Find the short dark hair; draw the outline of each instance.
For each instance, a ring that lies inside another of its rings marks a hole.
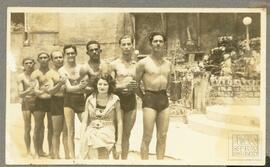
[[[77,55],[77,49],[75,45],[69,44],[68,45],[64,45],[63,49],[63,53],[65,53],[65,50],[69,48],[72,48],[75,52]]]
[[[96,44],[97,44],[99,49],[100,49],[100,43],[98,41],[92,40],[90,41],[86,44],[86,50],[88,50],[89,45]]]
[[[39,53],[38,52],[37,58],[38,58],[43,54],[47,55],[50,60],[50,56],[47,52],[43,51]]]
[[[51,52],[50,55],[52,61],[53,57],[53,53],[55,52],[59,52],[63,55],[61,56],[64,56],[63,52],[59,50],[55,50]]]
[[[135,38],[131,35],[127,34],[128,35],[124,35],[120,37],[119,42],[119,46],[121,44],[121,40],[125,39],[130,38],[133,45],[134,39]]]
[[[102,73],[104,74],[100,74],[95,78],[93,86],[95,94],[96,93],[98,93],[97,84],[100,79],[106,80],[109,86],[108,93],[109,94],[110,94],[114,91],[116,82],[115,81],[111,75],[106,73]]]
[[[153,40],[154,36],[155,36],[159,35],[163,37],[164,42],[166,42],[166,37],[164,33],[160,32],[151,32],[149,35],[149,42],[151,43]]]
[[[23,66],[25,62],[25,61],[30,60],[35,64],[35,62],[34,58],[30,57],[25,57],[24,59],[23,57],[22,64]]]

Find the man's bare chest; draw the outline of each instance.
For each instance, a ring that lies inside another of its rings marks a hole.
[[[145,64],[145,72],[149,74],[158,75],[163,75],[167,76],[168,75],[170,71],[170,67],[168,63],[164,63],[158,64],[153,62],[149,62]]]
[[[127,64],[119,63],[117,64],[116,65],[116,72],[118,76],[135,76],[136,69],[136,65],[133,63]]]

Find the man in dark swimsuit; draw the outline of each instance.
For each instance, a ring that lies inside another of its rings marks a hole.
[[[166,91],[168,87],[170,81],[171,63],[164,59],[164,50],[165,36],[162,33],[156,32],[151,33],[149,40],[152,50],[151,54],[147,57],[139,61],[136,68],[136,80],[139,85],[142,80],[143,82],[145,92],[144,94],[138,85],[137,94],[141,98],[143,103],[142,105],[143,109],[143,137],[141,147],[141,159],[148,159],[149,145],[152,138],[153,129],[155,124],[157,129],[157,145],[156,147],[157,159],[163,159],[164,157],[166,145],[166,138],[168,129],[169,121],[169,111],[167,108],[169,104],[167,95]]]
[[[69,159],[70,157],[68,149],[67,138],[67,128],[64,119],[64,108],[63,106],[64,102],[65,80],[64,78],[61,78],[58,72],[59,68],[63,67],[63,58],[64,60],[63,53],[60,51],[56,50],[51,53],[51,59],[53,64],[53,68],[49,71],[49,92],[51,95],[51,110],[52,114],[53,134],[52,140],[53,154],[53,159],[60,159],[59,153],[60,141],[60,136],[62,131],[62,142],[64,147],[65,155],[65,159]]]
[[[64,56],[65,60],[64,66],[62,67],[58,70],[59,74],[62,78],[65,78],[65,82],[66,90],[64,97],[64,118],[67,126],[68,136],[68,148],[70,153],[70,157],[75,160],[75,147],[74,143],[75,127],[74,123],[75,119],[74,117],[76,113],[80,121],[82,120],[82,113],[84,112],[85,102],[84,94],[87,83],[84,77],[88,77],[86,75],[84,76],[81,75],[81,66],[76,63],[77,51],[77,50],[76,46],[72,45],[65,45],[63,49]]]
[[[123,126],[122,147],[122,151],[121,158],[123,159],[127,159],[129,148],[129,140],[132,128],[133,128],[136,118],[136,96],[135,92],[137,84],[136,85],[135,77],[136,65],[136,61],[132,60],[133,46],[133,37],[129,35],[125,35],[120,38],[119,43],[122,53],[121,57],[120,57],[111,63],[112,74],[116,80],[116,89],[115,93],[119,96],[120,100],[120,102],[123,118]]]
[[[34,88],[35,84],[34,80],[31,79],[31,75],[34,70],[34,66],[35,62],[33,58],[27,57],[23,59],[22,63],[24,68],[24,72],[19,75],[18,78],[17,84],[19,96],[20,97],[22,98],[22,107],[21,105],[24,121],[24,139],[27,151],[27,155],[31,155],[30,149],[31,139],[30,135],[31,127],[31,115],[32,113],[35,109],[35,100],[36,98],[34,92]]]
[[[51,100],[51,96],[48,91],[49,85],[49,74],[48,76],[49,68],[49,64],[50,58],[49,54],[45,52],[42,52],[38,54],[38,60],[40,67],[40,68],[36,70],[32,73],[31,78],[35,80],[36,82],[35,89],[35,93],[37,97],[36,100],[36,108],[34,112],[35,125],[34,134],[35,157],[35,158],[39,158],[40,156],[44,156],[46,155],[43,150],[44,127],[44,119],[46,112],[47,114],[47,124],[48,134],[47,136],[49,151],[50,156],[52,156],[52,122],[50,108]]]

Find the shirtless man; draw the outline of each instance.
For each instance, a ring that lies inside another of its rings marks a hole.
[[[93,41],[89,41],[86,45],[86,53],[89,57],[89,58],[88,62],[83,65],[81,69],[80,74],[82,76],[86,74],[88,75],[88,84],[86,88],[85,89],[86,99],[93,91],[93,83],[97,75],[101,73],[110,73],[110,66],[105,62],[100,59],[100,54],[102,53],[102,49],[100,47],[100,43],[97,41],[91,40]]]
[[[122,151],[121,158],[123,159],[127,159],[129,148],[129,142],[130,134],[135,122],[136,116],[136,97],[135,92],[137,85],[135,79],[136,63],[133,59],[132,61],[133,41],[133,37],[129,35],[125,35],[120,38],[119,43],[122,53],[121,57],[117,59],[111,63],[112,72],[112,76],[116,79],[116,89],[115,93],[119,96],[123,119],[123,126],[122,147]]]
[[[36,109],[34,112],[35,125],[34,132],[34,138],[33,136],[35,151],[35,158],[39,158],[40,156],[44,156],[46,155],[43,150],[44,128],[44,119],[46,112],[47,114],[47,124],[48,134],[47,136],[49,151],[50,156],[52,156],[52,124],[50,107],[51,101],[51,96],[48,91],[49,85],[48,80],[49,82],[49,74],[48,76],[49,68],[49,64],[50,58],[49,54],[45,52],[42,52],[38,54],[38,58],[37,59],[40,66],[39,69],[35,70],[30,77],[36,81],[35,89],[35,93],[37,97],[36,102]]]
[[[34,70],[34,66],[35,62],[33,58],[27,57],[23,59],[22,63],[24,68],[24,72],[20,74],[19,73],[17,84],[18,89],[19,97],[22,98],[22,103],[21,107],[24,121],[24,141],[26,146],[27,154],[27,155],[31,155],[30,149],[31,139],[30,135],[31,127],[31,114],[35,109],[35,100],[36,98],[34,92],[34,88],[35,84],[34,80],[31,79],[31,75]]]
[[[169,112],[167,108],[169,104],[167,95],[166,91],[168,87],[170,81],[171,63],[164,59],[164,50],[165,36],[161,33],[157,32],[153,32],[150,36],[149,40],[152,50],[151,54],[147,57],[139,61],[136,68],[136,80],[138,84],[142,79],[143,83],[145,92],[143,93],[139,85],[137,91],[138,96],[142,98],[143,116],[143,136],[141,146],[141,159],[148,159],[149,145],[152,138],[153,129],[155,124],[157,129],[157,138],[156,151],[157,159],[163,159],[164,157],[166,145],[166,137],[168,129],[169,119]]]
[[[53,132],[52,143],[53,155],[52,159],[60,159],[59,152],[60,142],[60,138],[61,132],[63,132],[62,141],[64,147],[65,155],[65,159],[69,159],[70,157],[69,156],[67,140],[67,128],[64,119],[64,109],[63,105],[64,101],[65,81],[65,79],[60,77],[58,71],[63,65],[63,58],[64,60],[63,53],[60,51],[56,50],[51,53],[51,59],[53,64],[53,68],[48,72],[49,77],[49,90],[48,90],[51,95],[51,110],[52,116]]]
[[[68,149],[70,153],[70,157],[75,160],[75,152],[74,137],[75,133],[74,126],[74,119],[75,113],[76,113],[80,121],[82,120],[82,114],[84,110],[85,102],[84,95],[85,89],[87,85],[87,78],[86,80],[87,75],[82,76],[80,73],[81,69],[81,66],[76,63],[77,51],[76,46],[72,45],[65,45],[63,49],[64,56],[65,60],[65,65],[58,70],[60,76],[65,79],[66,93],[65,91],[64,100],[64,114],[65,122],[67,126],[68,138]]]

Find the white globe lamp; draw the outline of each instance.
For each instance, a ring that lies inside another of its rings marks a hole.
[[[250,49],[249,42],[250,44],[249,37],[249,26],[252,22],[252,18],[250,17],[244,17],[243,19],[243,23],[246,27],[246,46],[247,50],[251,50]]]
[[[247,26],[251,24],[252,22],[252,18],[250,17],[244,17],[243,20],[243,24]]]

